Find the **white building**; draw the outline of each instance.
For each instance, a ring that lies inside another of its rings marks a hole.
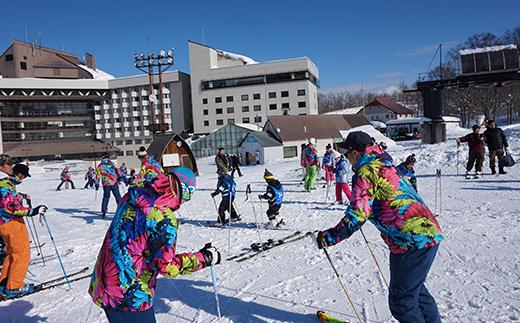
[[[318,69],[309,58],[300,58],[258,63],[247,57],[223,51],[190,41],[189,49],[193,120],[195,134],[206,134],[229,123],[253,123],[260,125],[266,122],[268,116],[273,116],[286,114],[293,115],[313,115],[318,113],[317,96],[319,73]]]
[[[147,146],[152,140],[152,134],[147,128],[152,122],[152,110],[149,98],[149,79],[147,75],[114,79],[108,81],[109,98],[94,106],[96,127],[96,139],[111,143],[120,149],[118,160],[135,159],[136,151],[143,145]],[[178,71],[168,72],[162,74],[163,87],[164,123],[168,124],[171,131],[178,134],[191,127],[191,115],[190,96],[189,75]],[[159,102],[158,80],[156,75],[154,93],[158,100],[154,105],[156,123],[163,123]]]

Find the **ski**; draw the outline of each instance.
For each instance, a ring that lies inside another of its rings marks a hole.
[[[275,241],[274,239],[270,239],[264,242],[256,243],[251,244],[249,248],[233,256],[226,259],[227,260],[234,260],[241,257],[253,252],[255,252],[259,250],[261,250],[265,247],[274,243]],[[293,238],[301,234],[301,231],[297,231],[276,241],[285,241],[289,239]]]
[[[34,286],[34,290],[32,292],[18,295],[18,296],[10,298],[6,298],[4,294],[0,292],[0,301],[10,300],[19,298],[36,293],[43,290],[49,289],[66,284],[67,284],[64,276],[63,276],[49,280],[43,282]],[[92,276],[90,275],[79,276],[89,270],[89,266],[82,269],[67,275],[68,281],[71,282],[80,280]]]
[[[322,311],[318,311],[317,313],[317,317],[321,322],[332,323],[347,323],[347,321],[337,319],[329,315]]]

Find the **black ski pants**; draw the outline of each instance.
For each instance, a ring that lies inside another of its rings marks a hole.
[[[269,207],[266,212],[269,221],[276,219],[276,216],[279,215],[279,211],[281,207],[281,205],[273,204],[274,205],[269,205]]]
[[[230,202],[228,198],[226,198],[221,200],[218,211],[218,217],[217,221],[220,223],[224,223],[226,217],[225,213],[227,210],[230,214],[232,219],[234,219],[238,218],[238,215],[235,209],[233,204],[234,200],[234,197],[233,197],[230,204]]]
[[[478,172],[482,172],[482,169],[484,157],[484,153],[480,153],[475,153],[469,154],[469,156],[466,168],[468,172],[470,172],[475,164],[475,171]]]

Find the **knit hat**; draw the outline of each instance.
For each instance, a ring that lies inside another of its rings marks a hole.
[[[169,172],[174,175],[180,183],[182,190],[182,197],[185,202],[191,200],[193,194],[196,188],[196,176],[192,170],[186,167],[177,167]]]
[[[335,161],[339,160],[339,159],[342,155],[342,154],[336,151],[334,151],[331,155],[332,159]]]
[[[141,158],[145,156],[146,154],[147,156],[147,151],[145,147],[143,146],[141,146],[138,151],[137,154],[137,156]]]
[[[275,178],[273,174],[266,169],[265,170],[264,175],[264,179],[266,180],[273,179]]]
[[[372,139],[369,135],[364,132],[360,131],[353,131],[355,132],[350,132],[345,140],[341,143],[337,144],[338,147],[344,148],[348,150],[355,150],[360,152],[364,151],[366,146],[371,144],[373,143]]]
[[[15,162],[14,159],[9,156],[10,155],[5,154],[1,154],[0,157],[0,166],[8,165],[12,165],[16,163]]]
[[[326,145],[326,149],[328,149],[332,148],[331,144],[330,143]]]
[[[413,154],[409,155],[406,159],[405,164],[408,165],[412,165],[412,166],[414,165],[416,161],[415,156],[415,154]]]
[[[310,138],[309,141],[310,144],[312,145],[316,145],[316,138]]]
[[[480,126],[479,126],[475,124],[475,125],[472,126],[472,130],[475,131],[475,130],[480,128]]]

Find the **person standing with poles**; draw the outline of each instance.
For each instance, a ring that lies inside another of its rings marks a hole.
[[[485,149],[485,138],[483,134],[480,134],[480,127],[477,125],[473,125],[472,128],[473,132],[457,139],[457,148],[462,143],[468,143],[469,151],[469,155],[467,164],[465,177],[468,179],[470,178],[470,173],[475,163],[475,171],[474,178],[478,178],[482,176],[482,168],[484,159]]]
[[[498,162],[499,174],[507,174],[504,169],[504,165],[503,158],[508,146],[507,138],[501,128],[497,128],[494,120],[488,120],[487,127],[483,134],[489,151],[489,156],[490,160],[489,165],[492,175],[496,174],[495,161],[495,157],[498,158]]]
[[[348,178],[348,166],[347,159],[340,153],[335,151],[332,157],[334,161],[334,165],[335,183],[336,181],[335,187],[335,191],[336,199],[335,203],[340,204],[348,204],[351,197],[351,191],[349,187]],[[347,199],[346,201],[343,201],[343,193],[346,195]]]
[[[61,181],[56,190],[59,191],[61,190],[61,186],[65,183],[70,183],[72,187],[72,189],[76,189],[75,188],[74,184],[71,179],[69,166],[65,166],[60,175],[60,179]],[[66,188],[68,188],[67,186],[66,184]]]
[[[315,149],[316,139],[314,138],[310,138],[304,154],[304,163],[306,171],[305,181],[304,185],[304,189],[308,192],[316,190],[316,183],[318,174],[318,170],[320,166],[318,155],[316,148]]]
[[[232,176],[225,173],[220,173],[219,179],[217,185],[217,187],[215,191],[211,193],[211,197],[213,198],[219,194],[223,196],[220,204],[218,208],[218,216],[217,223],[224,225],[229,222],[228,221],[225,214],[226,210],[229,212],[231,221],[234,222],[240,221],[240,218],[235,209],[233,203],[235,198],[236,190],[236,184]]]
[[[101,181],[103,188],[103,196],[101,209],[102,213],[102,217],[105,217],[107,212],[111,192],[115,199],[118,204],[121,198],[119,189],[118,180],[121,174],[119,169],[109,158],[109,154],[104,154],[99,164],[96,169],[96,175]],[[96,189],[97,192],[97,186]]]
[[[348,238],[368,220],[375,225],[390,250],[390,268],[389,305],[392,315],[400,322],[441,322],[436,303],[424,284],[438,249],[440,243],[445,237],[435,217],[406,179],[400,177],[389,155],[376,145],[372,145],[372,141],[369,135],[361,131],[349,132],[349,136],[338,146],[346,149],[346,155],[354,170],[352,198],[344,216],[336,226],[327,230],[318,232],[317,239],[319,249],[334,245]]]
[[[332,156],[335,151],[333,150],[331,145],[327,143],[325,155],[323,155],[322,162],[322,168],[324,169],[325,177],[325,183],[322,188],[327,188],[327,196],[330,186],[331,186],[333,181],[334,181],[333,164]]]
[[[191,200],[196,186],[196,177],[192,171],[184,167],[179,167],[165,174],[160,165],[148,155],[144,155],[140,171],[133,186],[129,186],[129,191],[122,199],[102,244],[88,290],[93,302],[103,308],[109,322],[114,323],[124,322],[128,323],[141,322],[151,323],[156,322],[153,305],[155,292],[159,274],[171,278],[181,275],[186,275],[210,266],[219,264],[221,260],[220,252],[209,243],[196,252],[176,253],[176,245],[179,227],[175,212],[185,203]]]
[[[0,278],[0,292],[4,298],[11,299],[31,292],[35,289],[33,284],[25,284],[24,281],[26,277],[30,260],[30,250],[28,232],[23,218],[29,216],[34,216],[40,214],[45,214],[48,208],[44,205],[40,205],[32,209],[23,205],[24,196],[16,191],[16,185],[20,184],[26,176],[20,174],[17,176],[13,174],[13,160],[6,154],[0,156],[0,171],[9,176],[0,180],[0,235],[5,242],[7,249],[7,255],[3,263]],[[27,171],[27,177],[30,176]]]
[[[264,175],[264,179],[268,185],[267,190],[265,194],[259,194],[258,197],[261,201],[263,199],[267,200],[269,206],[266,213],[268,218],[269,222],[266,227],[272,229],[279,228],[285,224],[284,219],[279,217],[279,211],[281,207],[283,202],[284,192],[282,184],[276,179],[272,173],[265,169]]]
[[[217,167],[217,173],[220,177],[220,174],[224,173],[225,175],[229,170],[229,161],[225,153],[225,151],[223,147],[219,148],[216,156],[215,157],[215,163]]]

